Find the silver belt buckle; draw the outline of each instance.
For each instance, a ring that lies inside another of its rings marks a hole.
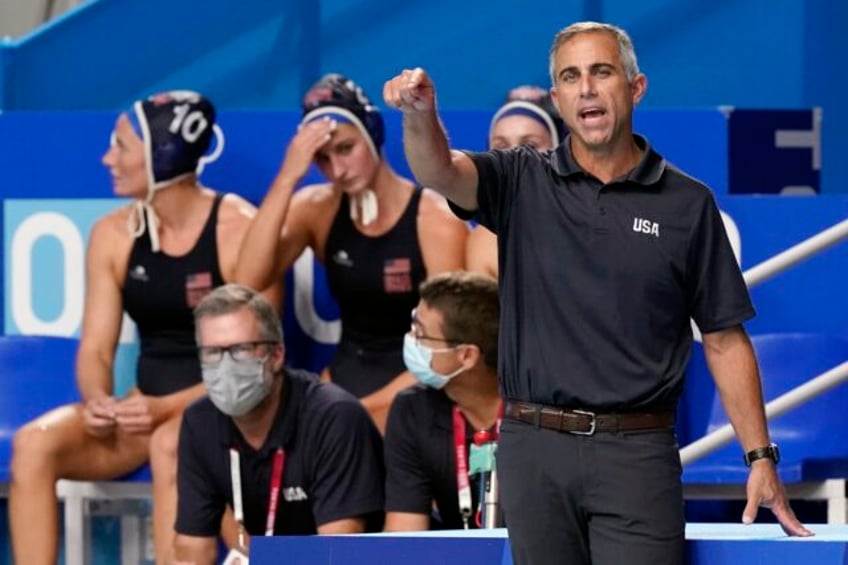
[[[582,410],[575,410],[570,411],[575,414],[586,415],[591,417],[591,422],[589,430],[584,432],[582,431],[571,431],[570,433],[576,435],[591,436],[595,434],[596,428],[596,415],[594,412]]]

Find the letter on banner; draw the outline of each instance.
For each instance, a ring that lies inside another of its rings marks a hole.
[[[314,307],[314,254],[311,249],[306,248],[294,264],[294,307],[296,320],[306,335],[318,342],[324,344],[333,344],[338,343],[341,333],[341,324],[340,320],[326,321],[319,316]]]
[[[74,335],[82,318],[84,285],[84,246],[82,236],[73,222],[64,215],[53,212],[38,212],[22,221],[15,232],[11,244],[11,300],[13,320],[22,334],[34,334],[68,336]],[[63,294],[62,311],[56,319],[47,321],[41,319],[36,315],[33,307],[32,282],[33,247],[41,237],[52,237],[57,239],[61,245],[64,259],[64,272],[60,273],[62,277]]]

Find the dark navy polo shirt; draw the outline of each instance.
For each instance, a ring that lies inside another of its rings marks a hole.
[[[711,190],[666,162],[641,136],[633,136],[644,153],[641,161],[631,172],[605,185],[581,169],[570,152],[570,137],[556,149],[542,154],[528,147],[469,154],[479,173],[477,220],[498,235],[501,308],[499,376],[505,398],[575,408],[609,411],[673,408],[681,392],[692,339],[689,318],[693,318],[704,334],[737,325],[755,315],[747,290],[729,244]],[[472,214],[451,205],[457,214],[466,218]]]
[[[441,391],[418,385],[400,392],[393,402],[388,418],[385,441],[386,491],[386,511],[431,515],[434,501],[438,512],[432,524],[433,528],[452,529],[462,529],[463,525],[458,506],[455,448],[453,438],[453,402]],[[477,512],[479,501],[479,476],[471,476],[472,511]],[[466,421],[466,453],[470,453],[470,445],[475,431]],[[472,516],[468,526],[476,527]]]
[[[250,535],[264,535],[273,459],[278,447],[285,449],[285,467],[277,514],[274,535],[316,534],[318,525],[347,518],[366,516],[370,531],[378,531],[382,526],[384,476],[381,439],[369,416],[356,398],[335,385],[319,382],[316,376],[302,371],[284,369],[283,399],[265,444],[257,452],[247,444],[230,418],[218,410],[207,397],[198,400],[185,411],[180,433],[178,469],[178,506],[176,530],[180,534],[203,537],[217,536],[225,507],[233,504],[229,448],[234,446],[240,451],[242,491],[246,529]]]

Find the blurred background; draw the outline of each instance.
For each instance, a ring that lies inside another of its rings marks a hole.
[[[713,187],[745,274],[757,273],[752,295],[759,315],[747,326],[752,335],[814,335],[847,340],[848,301],[844,293],[848,248],[844,243],[848,201],[848,106],[844,101],[848,85],[848,2],[827,0],[556,0],[545,3],[496,0],[93,0],[0,0],[0,256],[4,277],[0,314],[4,335],[35,334],[77,337],[82,314],[83,254],[93,220],[121,204],[111,194],[108,175],[99,162],[117,113],[133,101],[163,90],[190,89],[203,92],[215,103],[226,138],[225,153],[202,176],[207,185],[261,201],[299,119],[300,96],[325,72],[340,72],[356,80],[380,107],[383,82],[407,67],[424,66],[435,80],[443,117],[455,147],[484,149],[489,120],[510,89],[520,84],[548,85],[548,48],[555,32],[576,20],[601,20],[620,25],[630,33],[650,87],[635,116],[636,126],[668,159]],[[289,273],[285,325],[289,358],[294,365],[320,369],[332,351],[338,312],[328,296],[321,266],[305,256],[299,279]],[[714,389],[708,375],[696,367],[688,376],[680,429],[681,446],[708,432]],[[96,517],[91,523],[92,563],[119,563],[129,539],[144,540],[148,507],[140,502],[141,534],[127,538],[126,519]],[[788,270],[756,271],[776,255],[839,224],[841,234]],[[124,326],[116,371],[119,392],[130,387],[137,341],[132,326]],[[398,112],[386,111],[386,157],[405,175]],[[4,494],[11,428],[2,417],[11,413],[13,401],[0,395],[0,495]],[[722,505],[690,515],[690,519],[737,520],[742,507]],[[5,499],[0,496],[0,564],[9,560]],[[796,352],[806,364],[795,376],[808,380],[824,369],[813,362],[822,355]],[[848,478],[848,443],[841,442],[836,456],[839,481]],[[807,516],[820,522],[825,514],[819,501]],[[738,464],[738,444],[725,451]]]
[[[749,108],[823,108],[821,192],[846,192],[847,147],[848,107],[842,102],[848,81],[848,38],[843,29],[848,19],[848,3],[823,0],[555,0],[541,4],[500,0],[439,0],[392,2],[381,0],[314,0],[310,2],[258,0],[95,0],[0,0],[0,35],[7,36],[0,51],[0,110],[117,109],[144,94],[184,84],[207,94],[221,108],[295,108],[304,89],[326,71],[340,71],[354,78],[376,99],[384,81],[404,67],[425,66],[436,80],[441,106],[447,109],[493,109],[515,83],[547,84],[547,53],[553,33],[571,22],[588,18],[623,25],[634,39],[641,66],[651,82],[643,107],[731,106]]]

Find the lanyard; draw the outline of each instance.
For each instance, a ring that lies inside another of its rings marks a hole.
[[[499,441],[499,436],[501,424],[503,417],[504,408],[503,403],[500,403],[498,411],[498,416],[493,430],[480,430],[474,433],[473,439],[474,445],[482,445],[486,443],[495,442]]]
[[[268,505],[265,527],[265,536],[273,536],[285,462],[285,453],[282,448],[278,448],[274,455]],[[244,515],[241,482],[240,463],[240,454],[234,447],[229,450],[230,456],[230,469],[233,492],[233,503],[234,517],[239,526],[239,545],[244,549]]]
[[[453,406],[453,434],[455,451],[456,467],[456,476],[459,507],[459,511],[462,519],[464,530],[469,528],[468,522],[472,512],[472,500],[470,482],[468,472],[468,460],[466,450],[466,424],[465,419],[457,406]]]
[[[453,405],[453,432],[456,467],[456,476],[459,512],[463,522],[464,530],[469,528],[469,520],[472,514],[472,499],[468,467],[468,456],[466,446],[466,421],[458,406]],[[503,403],[499,407],[497,422],[493,433],[486,432],[486,441],[498,441],[499,433],[503,412]],[[474,436],[478,436],[481,432],[477,432]]]

